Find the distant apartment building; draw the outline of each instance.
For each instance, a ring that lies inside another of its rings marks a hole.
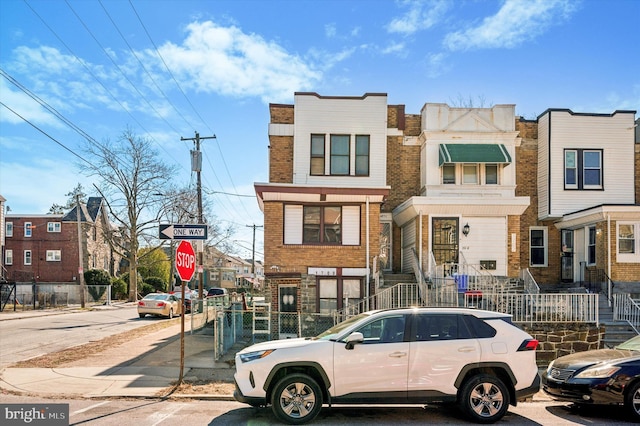
[[[7,280],[18,282],[63,283],[78,282],[78,273],[93,269],[103,269],[113,277],[119,272],[121,256],[117,255],[110,247],[108,239],[113,237],[114,231],[107,217],[102,198],[98,197],[90,197],[86,204],[80,204],[80,237],[78,233],[78,211],[76,206],[66,214],[29,215],[23,214],[7,214],[4,218],[4,228],[5,243],[3,253],[4,268]],[[80,264],[79,248],[82,249],[82,264]]]

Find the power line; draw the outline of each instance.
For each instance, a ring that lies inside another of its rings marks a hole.
[[[93,168],[96,167],[87,160],[72,150],[37,126],[8,106],[1,101],[0,100],[0,104],[6,108],[20,118],[25,122],[59,145],[66,150],[81,160],[87,163]]]

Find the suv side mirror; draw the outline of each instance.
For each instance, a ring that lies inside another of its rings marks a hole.
[[[346,344],[345,347],[347,350],[351,350],[354,348],[355,344],[360,344],[364,342],[364,338],[362,333],[360,332],[352,332],[345,340]]]

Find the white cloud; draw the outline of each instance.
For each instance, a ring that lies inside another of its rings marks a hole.
[[[449,34],[445,37],[444,44],[448,49],[454,51],[475,48],[512,48],[518,46],[527,41],[534,39],[545,31],[550,26],[565,19],[577,9],[577,2],[573,0],[506,0],[500,9],[495,15],[485,18],[479,26],[469,28]]]
[[[62,127],[61,122],[38,103],[22,91],[14,90],[14,86],[10,87],[5,78],[0,81],[0,93],[2,93],[2,102],[14,111],[14,112],[2,107],[3,112],[0,116],[0,122],[4,122],[12,124],[22,124],[25,120],[37,125],[47,124],[56,127]]]
[[[237,26],[221,27],[210,21],[192,23],[187,26],[187,36],[181,45],[167,43],[160,47],[160,53],[171,70],[177,75],[184,85],[198,91],[236,97],[258,96],[265,102],[290,100],[293,92],[313,88],[322,76],[321,72],[305,62],[303,58],[288,52],[274,42],[270,42],[255,34],[244,34]],[[154,52],[149,52],[149,56],[155,56]]]
[[[406,0],[399,3],[410,8],[403,16],[395,18],[387,25],[387,31],[391,33],[397,33],[409,35],[419,31],[429,29],[438,23],[442,18],[445,13],[453,3],[451,1],[441,0],[410,1]]]

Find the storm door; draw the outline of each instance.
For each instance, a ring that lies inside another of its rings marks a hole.
[[[455,273],[459,258],[459,234],[458,229],[459,223],[458,218],[434,218],[432,221],[432,251],[437,265],[445,265],[445,273]]]
[[[561,237],[562,242],[561,263],[561,282],[573,282],[574,278],[574,273],[573,269],[574,265],[574,235],[573,230],[562,230]]]
[[[297,305],[298,295],[297,286],[288,286],[279,286],[278,290],[279,294],[279,339],[295,338],[298,337],[298,312]]]

